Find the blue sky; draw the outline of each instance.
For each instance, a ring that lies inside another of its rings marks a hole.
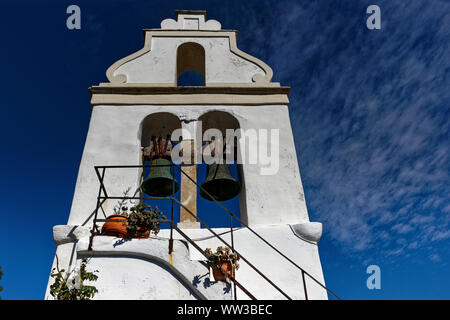
[[[42,299],[55,249],[50,227],[67,222],[80,159],[88,127],[90,114],[88,87],[106,81],[105,71],[115,61],[141,48],[143,44],[142,28],[158,28],[163,18],[175,18],[175,9],[205,9],[209,18],[220,21],[223,28],[239,30],[238,45],[240,49],[266,62],[274,71],[274,80],[291,87],[291,118],[310,219],[324,223],[324,232],[319,248],[327,285],[345,299],[449,299],[450,215],[449,185],[450,29],[450,2],[437,0],[385,1],[234,1],[46,1],[2,1],[0,7],[2,76],[0,80],[2,114],[0,172],[1,223],[0,228],[0,264],[4,269],[2,299]],[[67,5],[79,4],[82,14],[82,30],[70,32],[65,26]],[[375,3],[381,7],[382,29],[374,31],[366,29],[366,7]],[[368,275],[364,272],[371,263],[381,267],[381,290],[368,290],[365,285]]]

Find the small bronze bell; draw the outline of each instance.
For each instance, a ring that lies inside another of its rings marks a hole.
[[[144,180],[141,186],[143,192],[151,196],[156,197],[166,197],[174,194],[178,191],[179,187],[178,183],[173,177],[171,173],[170,166],[170,161],[166,159],[160,158],[152,160],[152,165],[150,169],[148,177]],[[166,166],[153,166],[155,165],[168,165]]]
[[[200,195],[207,200],[212,201],[214,200],[206,194],[203,190],[204,189],[213,197],[218,201],[225,201],[233,198],[239,194],[241,190],[241,186],[239,182],[231,176],[229,165],[227,164],[217,164],[215,163],[207,166],[207,176],[200,189]]]

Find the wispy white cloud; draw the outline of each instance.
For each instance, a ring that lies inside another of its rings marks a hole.
[[[370,31],[365,28],[365,2],[347,1],[319,3],[315,2],[280,3],[276,5],[271,2],[274,23],[267,27],[250,17],[248,23],[264,34],[251,49],[256,56],[265,57],[274,70],[276,80],[291,87],[291,117],[307,201],[311,219],[324,222],[325,235],[341,245],[342,251],[358,253],[376,254],[382,257],[406,257],[414,250],[431,245],[441,244],[450,237],[450,181],[449,177],[450,157],[450,80],[450,4],[446,2],[418,1],[403,2],[379,1],[382,12],[382,31]],[[428,257],[438,262],[438,254]],[[251,33],[246,36],[252,38],[257,34]],[[264,44],[264,51],[256,51]]]

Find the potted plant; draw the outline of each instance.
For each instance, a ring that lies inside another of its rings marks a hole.
[[[207,256],[209,264],[213,270],[213,274],[215,281],[225,281],[230,282],[229,277],[224,274],[220,269],[221,268],[230,276],[234,277],[234,270],[237,270],[239,267],[238,261],[240,258],[237,253],[231,252],[230,248],[221,246],[216,249],[216,252],[212,252],[210,248],[205,249],[205,255]]]
[[[153,209],[150,205],[140,202],[136,205],[130,208],[128,213],[128,207],[122,208],[125,209],[122,213],[123,215],[127,216],[128,219],[126,223],[124,223],[127,233],[128,237],[133,238],[148,238],[152,231],[156,236],[160,230],[160,221],[155,221],[167,218],[158,210],[158,206]]]
[[[151,206],[141,202],[129,208],[127,206],[128,200],[123,198],[114,208],[114,214],[107,217],[107,220],[118,220],[116,221],[108,221],[103,225],[101,234],[104,235],[113,236],[123,238],[148,238],[151,232],[158,235],[160,228],[160,222],[155,220],[159,220],[167,218],[158,209],[158,207],[153,208]],[[128,188],[124,193],[124,197],[127,197],[129,190]]]
[[[102,235],[112,236],[122,238],[128,238],[126,226],[128,218],[128,214],[122,214],[122,212],[126,213],[127,206],[128,200],[123,198],[114,208],[114,214],[107,217],[106,220],[118,220],[116,221],[106,221],[102,227],[101,234]],[[129,187],[123,194],[124,198],[127,197],[131,188]]]

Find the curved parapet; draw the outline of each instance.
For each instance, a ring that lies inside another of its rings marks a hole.
[[[108,80],[114,85],[123,84],[145,84],[155,86],[176,86],[179,66],[176,62],[180,60],[177,54],[177,48],[181,45],[188,42],[195,43],[203,47],[205,52],[204,60],[205,70],[203,75],[206,86],[240,85],[271,86],[280,86],[276,83],[271,83],[273,72],[271,68],[262,61],[238,49],[236,41],[236,31],[222,30],[219,22],[214,20],[206,20],[204,11],[178,11],[177,20],[165,19],[161,24],[161,29],[145,29],[145,43],[142,49],[114,63],[106,72]]]
[[[317,243],[319,242],[322,235],[322,223],[318,222],[305,222],[303,223],[302,223],[291,225],[291,229],[292,229],[295,235],[308,242],[313,243]]]
[[[221,30],[221,25],[219,21],[213,20],[206,20],[206,11],[186,10],[176,10],[177,20],[171,19],[166,19],[161,22],[161,29],[170,30],[215,30],[213,31]]]

